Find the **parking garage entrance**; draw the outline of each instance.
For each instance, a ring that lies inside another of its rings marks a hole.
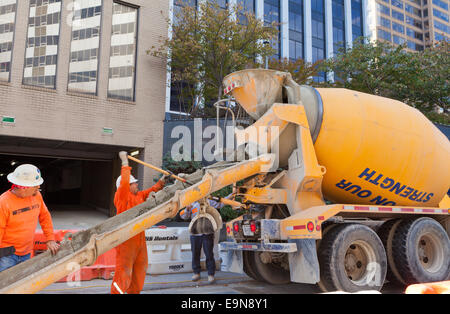
[[[120,163],[117,157],[119,150],[131,151],[137,148],[131,147],[82,143],[25,138],[6,136],[0,136],[0,194],[8,190],[11,186],[7,179],[7,175],[12,172],[18,166],[22,164],[33,164],[41,170],[44,182],[41,188],[44,200],[53,217],[60,218],[60,227],[79,225],[81,230],[108,218],[115,215],[115,208],[113,202],[116,178],[120,175]],[[81,221],[83,219],[92,221]]]

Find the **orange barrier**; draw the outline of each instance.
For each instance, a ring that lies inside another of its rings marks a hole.
[[[44,235],[42,230],[39,230],[35,232],[34,241],[34,246],[32,254],[31,258],[47,250],[46,240],[45,235]],[[59,245],[64,238],[65,234],[70,233],[75,233],[79,230],[54,230],[55,240]]]
[[[87,281],[94,279],[104,279],[108,280],[113,278],[115,269],[116,257],[115,249],[111,249],[111,250],[99,256],[93,265],[77,269],[75,264],[73,273],[59,280],[58,282]],[[32,254],[32,257],[37,255],[47,250],[47,247],[45,243],[46,239],[45,236],[41,230],[35,232],[34,243],[34,250]],[[78,230],[54,230],[55,240],[59,244],[64,238],[65,234],[70,233],[75,234]]]
[[[405,289],[405,294],[450,294],[450,281],[444,281],[440,282],[437,282],[421,284],[415,284],[408,286],[406,290]]]

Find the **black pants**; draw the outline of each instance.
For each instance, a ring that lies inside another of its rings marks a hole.
[[[192,235],[190,236],[192,255],[192,266],[194,274],[200,274],[201,271],[200,260],[202,246],[206,259],[206,267],[209,275],[215,275],[215,264],[213,248],[214,248],[214,234],[208,234],[206,235]]]

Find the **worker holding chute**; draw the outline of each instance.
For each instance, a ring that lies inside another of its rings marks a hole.
[[[51,216],[44,202],[39,188],[44,181],[39,170],[36,166],[29,164],[19,165],[12,173],[7,176],[8,180],[12,185],[11,189],[0,195],[0,272],[16,265],[30,259],[33,248],[33,240],[36,227],[39,221],[47,240],[46,245],[53,255],[59,250],[59,245],[55,240]]]
[[[138,294],[142,290],[144,283],[148,261],[145,233],[143,232],[116,247],[116,268],[111,289],[111,294],[120,294],[124,293],[133,294]],[[122,151],[118,154],[122,162],[121,174],[116,182],[117,190],[115,194],[114,201],[117,211],[117,215],[144,202],[151,192],[156,192],[162,189],[165,184],[165,177],[158,181],[155,185],[148,189],[143,191],[138,190],[138,181],[131,174],[131,167],[128,166],[128,158],[127,153]]]

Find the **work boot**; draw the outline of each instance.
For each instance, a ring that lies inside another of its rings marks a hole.
[[[208,275],[208,283],[211,284],[215,282],[215,279],[213,275]]]
[[[200,278],[200,274],[194,274],[192,277],[192,281],[198,281]]]

